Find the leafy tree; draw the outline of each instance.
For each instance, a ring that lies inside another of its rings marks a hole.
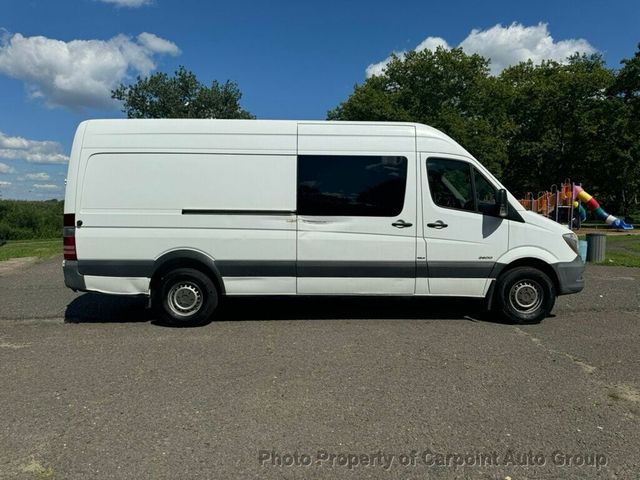
[[[636,201],[640,182],[640,49],[633,58],[624,61],[620,72],[607,68],[599,55],[573,55],[564,63],[546,61],[536,65],[529,61],[508,68],[496,77],[489,75],[488,60],[476,55],[467,55],[461,49],[412,52],[403,57],[392,57],[383,74],[369,78],[361,85],[356,85],[351,96],[328,114],[328,119],[410,121],[429,124],[452,136],[497,175],[517,195],[544,190],[568,178],[581,183],[613,212],[625,215]]]
[[[619,173],[625,180],[618,188],[619,201],[622,205],[624,214],[638,205],[638,192],[640,188],[640,43],[633,58],[622,60],[622,67],[618,74],[610,92],[619,101],[623,104],[624,114],[614,118],[619,123],[624,122],[623,130],[620,140],[620,154],[626,158],[626,162],[621,162],[622,169]]]
[[[328,113],[328,118],[336,120],[365,120],[408,121],[424,123],[440,129],[460,142],[494,172],[499,174],[506,163],[506,135],[510,127],[502,99],[504,92],[502,85],[489,75],[489,61],[478,55],[467,55],[460,48],[450,50],[439,48],[434,51],[409,52],[402,58],[393,56],[382,75],[368,78],[363,85],[356,85],[353,94],[344,102]]]
[[[138,77],[136,82],[131,85],[122,84],[111,92],[113,98],[123,102],[123,111],[130,118],[207,118],[250,119],[255,117],[240,106],[241,93],[237,85],[230,80],[222,84],[214,80],[209,87],[198,81],[195,74],[180,66],[173,77],[169,77],[166,73],[157,73],[145,78]]]
[[[566,64],[550,61],[537,65],[527,62],[506,69],[498,78],[510,89],[508,111],[516,128],[508,143],[509,167],[505,172],[504,181],[519,194],[529,191],[535,192],[568,178],[580,182],[602,202],[608,204],[610,210],[623,214],[627,213],[629,189],[633,184],[631,171],[633,164],[629,145],[630,109],[622,100],[610,93],[616,82],[616,71],[606,68],[600,55],[573,55]]]
[[[610,129],[609,118],[603,116],[607,102],[606,89],[612,85],[614,78],[613,72],[605,68],[601,56],[575,56],[570,58],[566,65],[550,60],[535,66],[531,61],[521,63],[502,72],[499,79],[509,89],[507,109],[515,127],[509,143],[509,169],[505,173],[505,181],[519,190],[540,190],[569,177],[577,180],[591,174],[589,168],[604,160],[597,154]]]
[[[16,240],[40,238],[44,239],[61,237],[62,233],[63,202],[55,200],[42,201],[0,200],[0,239],[7,240]]]

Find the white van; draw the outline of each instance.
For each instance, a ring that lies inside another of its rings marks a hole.
[[[64,208],[64,273],[66,285],[73,290],[148,296],[164,321],[180,325],[202,324],[211,317],[222,295],[353,295],[452,296],[485,298],[488,306],[513,322],[538,322],[552,310],[556,296],[581,291],[584,266],[577,253],[577,237],[569,229],[525,209],[475,158],[448,136],[431,127],[411,123],[235,120],[121,120],[84,121],[77,129],[70,158]]]

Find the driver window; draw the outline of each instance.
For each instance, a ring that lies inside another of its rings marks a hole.
[[[427,170],[429,186],[432,198],[435,204],[441,207],[475,211],[475,203],[473,198],[471,178],[471,167],[467,162],[449,159],[433,158],[427,159]]]

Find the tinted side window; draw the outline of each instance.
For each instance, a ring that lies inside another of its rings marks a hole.
[[[388,156],[329,156],[303,155],[298,157],[297,213],[303,215],[346,216],[379,216],[392,217],[400,214],[403,208],[406,187],[407,161],[406,157]]]
[[[478,210],[484,214],[491,215],[495,215],[497,211],[496,206],[496,189],[485,177],[474,168],[474,180],[476,192]]]
[[[429,185],[432,198],[435,204],[442,207],[475,211],[475,205],[472,186],[470,165],[466,162],[448,159],[431,158],[427,160],[427,169]]]

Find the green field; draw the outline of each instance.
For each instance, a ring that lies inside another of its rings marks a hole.
[[[37,240],[25,240],[9,241],[4,245],[0,247],[0,261],[7,260],[12,258],[33,257],[40,259],[45,259],[62,253],[62,239]]]

